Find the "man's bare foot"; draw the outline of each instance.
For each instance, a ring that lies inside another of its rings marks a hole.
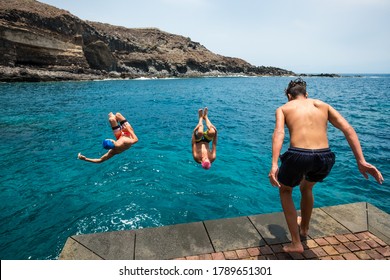
[[[205,106],[203,114],[203,118],[206,118],[208,115],[208,108],[206,107]]]
[[[301,243],[300,242],[298,243],[291,243],[283,247],[283,251],[287,253],[303,253],[304,249]]]
[[[303,239],[306,239],[308,235],[308,229],[303,229],[301,226],[302,218],[303,217],[299,216],[297,218],[297,223],[299,227],[300,235]]]
[[[200,109],[199,108],[198,113],[199,118],[203,118],[203,111],[204,110]]]

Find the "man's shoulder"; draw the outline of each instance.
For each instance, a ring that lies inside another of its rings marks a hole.
[[[284,112],[285,110],[291,107],[292,107],[292,106],[291,102],[288,102],[284,104],[279,107],[278,107],[276,111]]]
[[[325,107],[329,106],[327,103],[319,99],[310,99],[316,107]]]
[[[290,104],[289,103],[285,103],[285,104],[277,108],[275,112],[276,116],[280,116],[283,115],[283,117],[286,113],[286,112],[290,111],[288,109]]]
[[[289,106],[289,103],[286,103],[282,105],[276,109],[276,113],[278,111],[283,111],[283,109]]]

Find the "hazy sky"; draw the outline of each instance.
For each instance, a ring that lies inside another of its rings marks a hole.
[[[256,66],[274,66],[300,73],[390,73],[390,0],[250,0],[109,0],[40,0],[40,1],[68,11],[81,19],[101,22],[133,28],[142,27],[156,27],[167,32],[184,36],[202,44],[211,51],[225,56],[239,57]]]

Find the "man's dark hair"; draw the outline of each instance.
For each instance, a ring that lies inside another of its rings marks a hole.
[[[290,94],[291,96],[295,98],[297,96],[301,94],[304,95],[306,94],[306,83],[302,78],[298,78],[294,80],[291,80],[289,84],[288,85],[287,89],[285,89],[285,93],[286,95]]]

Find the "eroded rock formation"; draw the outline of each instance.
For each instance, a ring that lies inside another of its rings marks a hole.
[[[168,33],[155,28],[135,29],[88,21],[84,21],[64,10],[32,0],[1,0],[0,5],[0,81],[33,81],[99,79],[110,77],[132,78],[141,77],[181,77],[231,75],[294,75],[291,71],[273,67],[256,67],[241,59],[227,57],[212,53],[199,43],[193,41],[189,38]]]

